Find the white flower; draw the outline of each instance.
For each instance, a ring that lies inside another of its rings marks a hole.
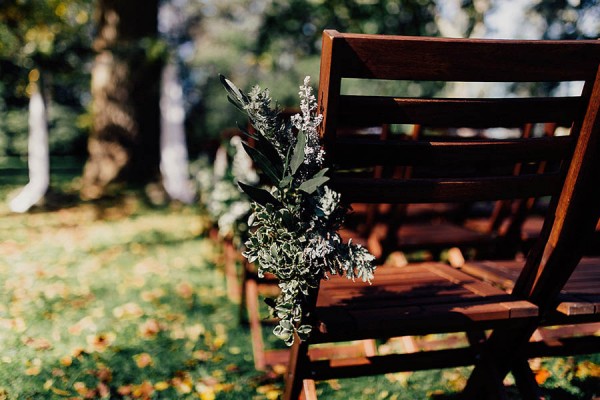
[[[294,127],[306,134],[307,140],[305,148],[305,156],[304,163],[318,167],[322,166],[323,160],[324,152],[321,146],[318,131],[318,127],[321,123],[323,118],[321,114],[315,115],[314,112],[317,108],[317,102],[315,97],[312,93],[313,89],[310,85],[310,78],[308,75],[304,80],[303,84],[300,88],[299,96],[301,100],[300,105],[301,113],[292,116],[291,120]]]

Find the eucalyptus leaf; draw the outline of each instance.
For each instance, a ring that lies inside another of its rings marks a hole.
[[[268,204],[272,204],[277,210],[284,206],[276,199],[266,190],[254,187],[255,186],[248,185],[242,182],[238,182],[238,184],[243,191],[254,201],[265,208]]]
[[[259,137],[256,135],[251,133],[243,126],[241,126],[238,122],[237,125],[238,128],[244,135],[253,139],[257,139]]]
[[[298,333],[305,334],[305,335],[310,333],[312,329],[312,326],[308,325],[302,325],[297,328]]]
[[[275,185],[279,184],[281,174],[277,167],[274,166],[271,162],[265,155],[255,148],[251,147],[246,143],[243,143],[243,147],[251,158],[256,164],[269,178]]]
[[[312,194],[316,189],[329,180],[329,177],[325,176],[319,176],[321,177],[316,177],[308,180],[304,182],[299,186],[299,190],[306,192],[308,194]]]
[[[291,175],[287,175],[281,180],[279,184],[279,188],[284,188],[289,186],[292,181],[293,177]]]
[[[245,112],[245,111],[242,104],[238,101],[237,100],[232,98],[231,96],[227,96],[227,100],[232,104],[239,110],[243,112]]]
[[[270,141],[265,138],[260,132],[257,132],[257,138],[255,141],[255,148],[257,149],[267,157],[275,168],[279,176],[283,175],[284,168],[282,159],[277,150]]]
[[[287,150],[285,157],[283,170],[287,172],[289,167],[290,157],[290,156],[292,149],[290,146]]]
[[[314,178],[321,177],[325,175],[329,169],[330,168],[323,168],[312,177]]]
[[[304,161],[305,155],[305,147],[307,138],[304,132],[300,131],[297,136],[297,139],[293,154],[290,162],[291,172],[293,176],[297,171]]]
[[[274,309],[278,306],[277,305],[274,299],[270,298],[265,298],[264,301],[270,308]]]
[[[223,75],[219,74],[220,81],[228,92],[243,105],[247,104],[249,101],[248,97],[232,82]]]

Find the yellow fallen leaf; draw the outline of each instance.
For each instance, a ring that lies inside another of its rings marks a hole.
[[[273,391],[277,390],[277,388],[272,384],[268,384],[266,385],[260,386],[256,389],[259,394],[263,394],[265,395],[270,392]]]
[[[200,399],[203,400],[214,400],[216,396],[215,395],[214,391],[210,390],[207,390],[200,393]]]
[[[161,324],[160,326],[159,322],[154,319],[149,319],[139,326],[138,330],[139,330],[140,335],[144,338],[152,338],[156,336],[162,329]]]
[[[29,376],[34,376],[38,375],[41,371],[41,368],[42,364],[41,360],[37,358],[27,363],[28,368],[25,370],[25,374]]]
[[[113,314],[116,318],[121,319],[135,319],[140,317],[144,315],[144,311],[137,303],[130,302],[123,305],[113,308]]]
[[[143,368],[154,365],[153,364],[153,360],[150,354],[146,353],[142,353],[138,354],[133,356],[133,357],[135,361],[138,368]]]
[[[589,377],[598,378],[600,377],[600,365],[594,363],[590,361],[583,361],[577,365],[576,376],[581,379],[584,379]]]
[[[23,344],[36,350],[48,350],[52,348],[52,344],[47,339],[43,338],[34,338],[29,337],[22,339]]]
[[[131,393],[133,397],[138,398],[143,398],[145,399],[150,397],[154,391],[154,387],[153,386],[148,380],[144,381],[139,385],[134,385]]]
[[[67,391],[55,387],[51,387],[50,390],[54,393],[61,396],[69,396],[71,393]]]
[[[226,338],[222,336],[219,336],[215,338],[213,342],[213,346],[217,349],[221,348],[226,342]]]
[[[73,387],[77,393],[83,396],[85,396],[87,395],[89,390],[88,389],[85,383],[80,381],[78,381],[73,384]]]
[[[284,375],[287,370],[287,366],[282,364],[277,364],[272,366],[273,372],[277,375]]]
[[[62,357],[60,360],[60,364],[63,366],[67,367],[71,365],[72,365],[72,357],[67,355],[67,356]]]
[[[170,384],[164,381],[161,381],[154,384],[154,386],[155,390],[159,391],[163,391],[169,388]]]
[[[112,332],[102,333],[95,335],[91,335],[87,336],[87,342],[91,347],[93,351],[102,352],[106,350],[116,339],[116,334]]]
[[[117,388],[117,393],[118,393],[123,396],[127,396],[131,394],[133,390],[133,385],[125,385]]]
[[[192,296],[194,292],[193,287],[187,282],[183,282],[178,285],[177,284],[176,290],[179,296],[185,299],[190,299]]]

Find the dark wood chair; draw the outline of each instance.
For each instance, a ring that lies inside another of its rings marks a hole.
[[[337,276],[323,282],[310,300],[312,307],[303,322],[314,326],[310,339],[302,342],[297,336],[289,359],[284,399],[315,398],[314,380],[468,365],[477,365],[465,390],[466,398],[501,398],[503,376],[510,370],[522,367],[521,353],[543,317],[555,308],[557,297],[579,260],[584,239],[594,231],[600,195],[594,181],[598,176],[598,152],[600,85],[596,76],[600,59],[600,42],[591,41],[522,41],[453,39],[347,34],[324,31],[319,89],[319,109],[324,118],[321,132],[329,162],[335,167],[330,184],[347,202],[403,204],[511,200],[548,196],[552,198],[542,231],[511,294],[445,264],[433,262],[411,264],[402,268],[379,268],[372,285],[356,283]],[[581,97],[460,99],[363,96],[344,95],[341,89],[346,78],[383,80],[505,82],[549,82],[579,80],[587,82]],[[573,126],[570,136],[497,140],[436,141],[426,140],[387,143],[337,136],[337,126],[400,123],[463,127],[522,126],[527,123],[542,123],[551,121]],[[312,360],[308,351],[313,344],[372,338],[380,338],[465,331],[471,342],[469,347],[338,360]],[[437,175],[421,178],[405,179],[353,176],[351,171],[373,165],[432,166]],[[559,162],[560,170],[531,174],[513,174],[515,163]],[[480,333],[492,328],[489,340]]]

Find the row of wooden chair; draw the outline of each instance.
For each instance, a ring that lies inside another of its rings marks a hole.
[[[290,353],[284,399],[316,398],[315,380],[464,365],[476,365],[462,394],[471,399],[503,398],[502,378],[512,370],[524,398],[538,398],[538,390],[526,360],[537,355],[557,355],[599,351],[597,337],[590,336],[574,341],[556,339],[551,343],[529,341],[536,330],[543,326],[598,322],[597,294],[598,259],[580,259],[597,223],[600,200],[598,153],[600,86],[600,43],[592,41],[524,41],[445,39],[345,34],[325,30],[323,40],[318,104],[324,117],[322,135],[330,165],[334,166],[331,184],[348,203],[401,204],[494,201],[517,206],[522,219],[531,208],[532,199],[550,198],[540,231],[523,260],[484,262],[467,260],[459,269],[437,261],[411,263],[401,268],[379,267],[372,285],[357,283],[336,276],[321,283],[306,321],[315,327],[309,341],[296,340]],[[347,95],[343,91],[345,79],[421,81],[526,82],[585,81],[581,96],[471,99],[418,98]],[[572,127],[568,136],[507,139],[432,140],[428,138],[406,141],[385,140],[345,136],[337,132],[355,126],[403,124],[449,128],[519,127],[551,123]],[[413,353],[318,359],[309,353],[312,346],[318,344],[464,331],[470,346]],[[373,167],[412,169],[413,173],[372,176],[363,172]],[[421,167],[428,171],[420,177],[415,172]],[[388,252],[400,247],[394,242]]]

